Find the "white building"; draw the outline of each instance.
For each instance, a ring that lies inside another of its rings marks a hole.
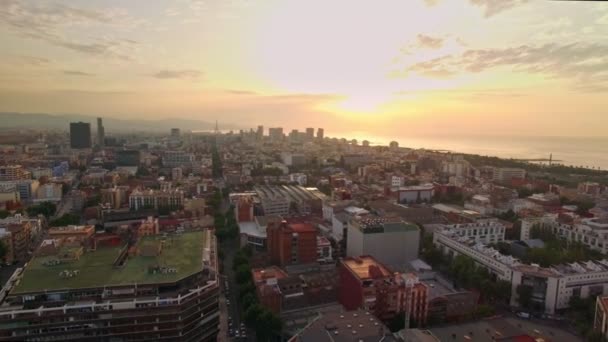
[[[33,201],[37,203],[49,201],[50,202],[60,202],[62,198],[62,185],[55,183],[47,183],[38,187],[36,191],[36,197]]]
[[[594,250],[600,251],[602,253],[608,253],[608,218],[587,218],[575,220],[573,224],[561,223],[558,219],[557,214],[547,214],[534,223],[539,224],[542,228],[551,229],[554,234],[566,240],[579,242]],[[528,234],[533,224],[523,225],[524,220],[522,223],[521,235]]]
[[[497,250],[487,247],[482,242],[476,242],[475,238],[460,232],[458,226],[435,230],[433,238],[435,246],[444,253],[454,256],[465,255],[473,259],[478,265],[482,266],[502,280],[510,281],[512,290],[511,305],[518,306],[517,288],[521,285],[531,286],[533,291],[532,298],[533,306],[549,314],[554,314],[556,310],[566,309],[569,305],[570,298],[574,296],[584,298],[608,293],[608,260],[579,262],[545,268],[535,265],[524,264],[519,260],[510,256],[503,255]]]
[[[25,179],[27,180],[6,181],[0,182],[0,188],[2,191],[6,191],[14,189],[18,192],[21,201],[27,203],[32,203],[35,198],[36,192],[39,186],[39,182],[37,180]]]
[[[172,189],[167,189],[160,190],[146,189],[148,190],[137,189],[132,192],[129,197],[129,206],[131,210],[136,210],[150,208],[156,209],[161,208],[178,208],[183,206],[184,198],[184,194],[182,190],[178,189]]]
[[[517,168],[494,168],[493,175],[493,181],[498,182],[505,183],[510,181],[515,178],[525,178],[527,172],[523,169]]]

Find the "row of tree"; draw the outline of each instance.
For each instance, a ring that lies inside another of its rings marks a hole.
[[[545,244],[544,248],[531,248],[522,259],[527,263],[535,263],[539,264],[543,267],[548,267],[552,265],[582,261],[603,259],[603,255],[599,252],[591,249],[581,242],[573,241],[567,241],[556,236],[550,228],[545,228],[539,225],[534,225],[529,232],[532,239],[539,239],[543,240]]]
[[[260,304],[256,292],[256,288],[253,281],[251,272],[250,259],[252,252],[248,246],[239,250],[234,257],[232,266],[235,273],[235,277],[239,290],[239,298],[246,325],[256,331],[256,339],[259,341],[269,341],[275,339],[281,332],[283,324],[280,318],[274,313]]]

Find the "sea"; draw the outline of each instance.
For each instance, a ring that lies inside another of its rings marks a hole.
[[[604,170],[608,170],[608,137],[538,136],[473,135],[461,136],[398,136],[392,137],[376,136],[355,132],[339,135],[351,139],[366,140],[370,141],[370,145],[388,145],[390,141],[397,141],[401,147],[416,148],[422,148],[488,156],[494,156],[502,158],[527,159],[548,159],[552,155],[553,162],[568,165],[579,166]]]

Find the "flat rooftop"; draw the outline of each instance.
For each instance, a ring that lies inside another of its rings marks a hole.
[[[127,257],[123,265],[114,267],[114,262],[126,246],[101,248],[95,251],[87,251],[78,260],[70,261],[65,261],[57,265],[49,265],[50,261],[59,259],[55,255],[40,257],[35,257],[26,265],[22,279],[10,293],[15,294],[66,289],[89,288],[137,284],[168,283],[177,281],[202,270],[203,249],[209,244],[206,231],[194,231],[165,237],[161,235],[145,237],[139,240],[137,247],[153,245],[157,243],[162,243],[162,253],[156,256],[150,256],[136,255],[132,257]],[[149,268],[157,266],[177,269],[174,273],[149,272]],[[63,277],[59,275],[64,271],[74,272],[78,270],[78,274],[71,277]]]
[[[512,338],[520,336],[530,336],[539,341],[539,339],[546,341],[565,341],[572,342],[583,341],[580,337],[574,335],[566,331],[555,327],[538,324],[529,320],[525,320],[512,318],[495,318],[460,324],[444,326],[430,329],[430,332],[441,341],[462,341],[466,340],[491,342],[496,340]],[[465,336],[469,336],[468,340]]]
[[[368,312],[361,310],[356,311],[338,312],[329,312],[322,315],[302,330],[297,336],[297,341],[308,342],[321,342],[325,341],[332,342],[349,342],[354,341],[373,342],[380,341],[391,342],[396,340],[384,324]]]
[[[363,280],[373,278],[370,272],[370,267],[377,267],[383,277],[391,276],[392,272],[387,269],[384,265],[380,263],[370,256],[363,256],[355,258],[346,258],[342,261],[346,267],[350,269],[357,277]]]

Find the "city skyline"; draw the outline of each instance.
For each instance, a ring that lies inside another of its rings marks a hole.
[[[331,2],[223,1],[148,1],[145,6],[117,1],[90,1],[85,4],[60,1],[42,3],[10,0],[0,4],[0,41],[7,48],[0,56],[0,111],[86,114],[105,118],[158,119],[175,117],[213,122],[218,118],[229,124],[248,122],[247,126],[320,127],[343,134],[355,131],[380,136],[398,136],[407,130],[409,135],[482,133],[508,135],[575,136],[604,136],[605,114],[602,110],[608,90],[607,45],[601,43],[608,31],[608,3],[574,2],[463,0],[389,1],[381,7],[342,1]]]

